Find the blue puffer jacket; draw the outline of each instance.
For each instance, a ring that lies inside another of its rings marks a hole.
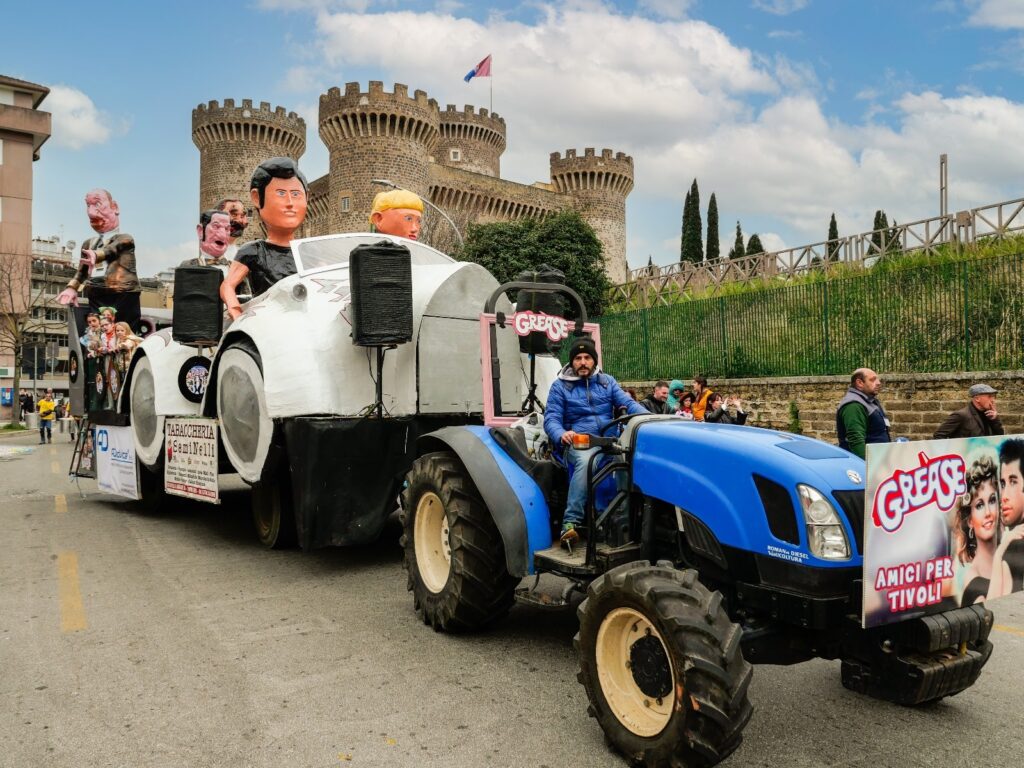
[[[628,396],[613,377],[597,369],[591,376],[581,379],[572,372],[571,365],[567,365],[550,388],[544,418],[544,428],[553,444],[557,446],[566,430],[599,436],[601,428],[614,418],[614,410],[624,406],[629,414],[648,414],[646,409]]]

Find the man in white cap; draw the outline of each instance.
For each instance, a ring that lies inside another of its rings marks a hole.
[[[971,386],[968,391],[970,401],[965,407],[951,413],[935,432],[932,438],[937,439],[974,437],[1004,434],[1004,428],[999,419],[996,404],[997,389],[983,383],[978,383]]]

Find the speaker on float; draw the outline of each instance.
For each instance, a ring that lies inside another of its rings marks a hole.
[[[562,294],[555,292],[543,292],[519,290],[516,302],[516,312],[529,311],[562,317],[564,310],[564,300]],[[523,271],[516,276],[516,281],[525,282],[561,284],[565,283],[564,273],[543,263],[535,270]],[[524,353],[539,354],[554,354],[552,343],[544,332],[534,332],[519,338],[520,351]]]
[[[223,305],[219,292],[224,273],[217,267],[189,266],[175,269],[173,316],[172,338],[181,344],[193,346],[211,346],[217,343],[222,335],[223,323]]]
[[[405,343],[411,341],[413,329],[411,261],[410,250],[405,246],[384,240],[377,243],[360,245],[351,251],[349,260],[352,336],[354,344],[361,346],[386,346]]]

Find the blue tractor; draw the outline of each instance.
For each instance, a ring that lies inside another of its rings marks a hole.
[[[865,463],[835,446],[802,436],[749,427],[688,422],[672,416],[635,416],[616,419],[589,441],[603,450],[590,467],[584,544],[569,552],[556,539],[569,482],[559,461],[530,455],[523,430],[490,412],[484,425],[447,427],[419,438],[418,456],[406,477],[402,500],[404,562],[417,613],[437,631],[470,632],[496,623],[517,600],[548,608],[569,607],[574,590],[587,596],[578,607],[580,675],[594,715],[613,746],[630,759],[648,766],[704,766],[718,763],[738,747],[752,710],[748,695],[753,663],[790,664],[816,658],[841,659],[841,684],[857,692],[911,706],[958,693],[974,683],[991,654],[992,613],[981,606],[958,608],[866,630],[861,623]],[[489,301],[481,320],[493,335],[508,319],[493,313],[497,296],[509,289],[551,290],[552,286],[516,283],[503,285]],[[536,591],[541,573],[561,577],[565,586],[560,595]],[[487,332],[482,334],[488,388],[500,386],[498,366],[488,367]],[[557,288],[578,302],[577,334],[587,329],[583,305],[570,289]],[[610,483],[610,501],[597,503]],[[518,587],[532,574],[533,586]]]

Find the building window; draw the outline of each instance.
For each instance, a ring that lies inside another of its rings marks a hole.
[[[451,148],[449,152],[450,161],[457,162],[461,161],[461,150],[455,148]]]
[[[350,202],[351,198],[347,196],[341,197],[341,212],[345,213],[349,212],[350,208]]]
[[[4,161],[3,156],[4,142],[2,138],[0,138],[0,165],[3,165]]]
[[[0,87],[0,104],[14,106],[14,92],[11,88]]]

